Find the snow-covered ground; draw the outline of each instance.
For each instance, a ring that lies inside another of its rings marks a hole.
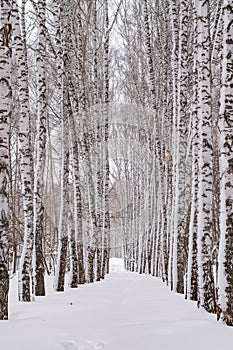
[[[231,348],[233,340],[233,329],[215,321],[215,316],[207,314],[204,310],[198,310],[193,302],[184,301],[183,296],[173,293],[159,280],[153,277],[123,271],[123,261],[115,259],[111,259],[111,273],[104,281],[94,284],[81,286],[75,290],[67,288],[65,293],[57,293],[52,290],[52,281],[48,278],[47,285],[48,295],[37,299],[32,303],[20,303],[16,301],[16,280],[12,281],[10,296],[10,321],[0,321],[0,350],[136,350],[218,350],[226,348]]]

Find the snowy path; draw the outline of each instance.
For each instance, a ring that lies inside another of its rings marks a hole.
[[[140,350],[188,350],[217,350],[231,347],[233,339],[233,329],[215,321],[215,316],[207,314],[205,311],[196,309],[195,303],[184,301],[181,295],[174,294],[157,279],[150,276],[141,276],[137,274],[126,272],[113,272],[102,282],[91,285],[80,286],[77,291],[68,289],[65,293],[56,293],[51,290],[46,298],[38,298],[36,302],[28,304],[23,304],[12,301],[10,313],[10,321],[0,323],[0,350],[7,350]],[[15,299],[15,291],[11,291],[11,299]]]

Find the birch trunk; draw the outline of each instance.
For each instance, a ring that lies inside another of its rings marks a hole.
[[[45,296],[44,272],[43,251],[44,217],[44,205],[43,201],[44,189],[44,174],[45,162],[46,140],[47,116],[46,84],[46,79],[44,55],[46,51],[45,26],[46,0],[39,0],[37,5],[38,15],[38,48],[36,61],[37,63],[37,124],[36,151],[35,176],[34,189],[34,261],[33,265],[34,285],[34,292],[36,296]]]
[[[178,8],[177,0],[170,0],[169,3],[170,16],[171,20],[172,38],[172,49],[171,58],[172,90],[172,120],[173,124],[172,137],[172,199],[171,222],[170,247],[169,270],[169,274],[172,274],[169,277],[169,282],[171,285],[171,289],[177,291],[178,283],[178,271],[177,267],[178,263],[178,233],[177,229],[178,225],[178,197],[179,175],[178,173],[179,169],[178,165],[180,160],[176,157],[180,155],[177,151],[178,147],[177,142],[179,142],[179,138],[177,136],[177,102],[178,98],[177,97],[178,93],[177,88],[178,78],[177,80],[178,72],[178,59],[179,49],[178,12],[177,14]]]
[[[109,34],[110,36],[109,27],[109,15],[108,13],[109,9],[109,5],[108,0],[106,0],[104,9],[105,27],[106,35],[105,33],[104,44],[104,88],[103,109],[104,131],[104,150],[103,155],[104,159],[104,167],[103,202],[104,215],[103,228],[103,234],[102,271],[102,278],[104,278],[105,274],[109,272],[110,244],[110,228],[109,205],[109,156],[108,145],[109,123]]]
[[[212,204],[213,176],[212,161],[213,163],[212,136],[211,93],[210,86],[211,75],[210,60],[210,25],[209,0],[196,1],[197,21],[197,61],[198,83],[198,108],[197,108],[198,122],[199,160],[198,158],[199,176],[198,183],[199,187],[198,192],[198,204],[197,208],[198,228],[197,236],[198,254],[198,277],[199,299],[199,305],[203,307],[209,312],[215,312],[215,290],[211,259],[212,245]]]
[[[219,120],[220,140],[220,186],[221,190],[220,201],[220,235],[218,281],[218,316],[228,325],[233,326],[233,273],[232,269],[233,251],[233,178],[233,63],[233,5],[231,0],[224,0],[223,9],[224,28],[223,33],[223,45],[222,76],[221,99]]]
[[[66,265],[68,242],[68,221],[69,199],[69,183],[68,185],[69,177],[69,156],[68,133],[68,110],[67,106],[68,96],[68,91],[66,91],[63,96],[64,100],[64,110],[62,114],[63,118],[62,125],[62,156],[61,179],[61,193],[60,212],[59,233],[58,231],[59,239],[58,254],[56,270],[55,274],[55,278],[54,289],[57,291],[64,291],[65,274],[66,270]]]
[[[32,179],[33,169],[31,135],[31,128],[29,102],[29,93],[28,72],[25,29],[24,27],[25,23],[24,13],[25,9],[25,1],[22,2],[22,7],[23,11],[22,16],[23,29],[21,35],[20,21],[17,3],[13,0],[13,28],[14,50],[18,67],[19,97],[20,108],[19,131],[20,170],[22,182],[21,190],[23,202],[24,220],[24,238],[22,254],[21,254],[18,274],[19,294],[19,301],[31,301],[31,263],[33,247],[33,194]]]
[[[1,1],[0,8],[0,70],[1,74],[0,81],[0,158],[0,320],[8,320],[8,303],[9,281],[8,267],[9,259],[8,245],[9,235],[8,229],[9,221],[8,189],[9,183],[9,131],[12,101],[12,95],[11,78],[10,74],[11,70],[11,41],[10,43],[12,29],[11,16],[11,1]]]

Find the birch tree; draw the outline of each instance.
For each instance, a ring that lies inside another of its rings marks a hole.
[[[45,30],[46,30],[45,23],[46,0],[39,0],[37,5],[38,15],[38,44],[36,61],[37,63],[37,121],[36,154],[35,167],[34,194],[34,264],[33,268],[34,280],[34,289],[35,295],[41,296],[45,295],[44,274],[43,251],[42,243],[43,239],[44,211],[43,194],[44,173],[45,161],[46,139],[47,117],[46,85],[45,66],[44,55],[46,51]]]
[[[64,291],[64,284],[66,268],[67,253],[68,243],[68,222],[69,200],[69,155],[68,134],[68,130],[67,126],[68,124],[68,120],[62,120],[62,154],[61,185],[61,198],[60,209],[59,236],[59,241],[57,263],[56,269],[55,282],[54,287],[56,291]],[[63,114],[66,119],[68,114],[67,103],[67,98],[65,98],[64,103],[64,109]],[[66,94],[67,97],[67,91]]]
[[[24,244],[19,267],[19,301],[31,301],[31,285],[30,281],[32,252],[33,246],[33,190],[32,185],[33,167],[32,154],[31,131],[30,113],[29,104],[29,88],[28,75],[27,52],[26,45],[25,22],[25,1],[22,2],[23,13],[22,14],[22,31],[21,29],[17,3],[14,0],[13,5],[13,40],[14,45],[13,47],[16,57],[18,76],[20,112],[19,127],[19,140],[20,144],[19,148],[20,154],[20,169],[22,180],[22,184],[21,188],[23,201],[24,221]]]
[[[65,276],[67,259],[68,237],[68,221],[69,199],[69,190],[68,186],[69,180],[69,142],[68,138],[69,134],[68,129],[69,108],[68,95],[68,91],[64,88],[68,86],[64,82],[64,63],[63,58],[68,54],[64,47],[66,43],[63,39],[67,34],[67,15],[66,6],[60,1],[55,2],[56,29],[57,59],[58,89],[59,107],[58,109],[61,120],[61,127],[62,131],[61,140],[61,165],[60,188],[60,210],[58,234],[59,243],[58,246],[58,253],[55,274],[54,289],[57,291],[64,291]]]
[[[8,248],[9,236],[8,228],[9,222],[8,188],[9,184],[9,130],[12,101],[12,95],[11,78],[10,74],[11,70],[11,44],[12,22],[11,13],[12,9],[10,1],[1,1],[0,8],[0,70],[1,74],[0,81],[0,158],[0,234],[0,320],[4,320],[8,319],[8,302],[9,280],[8,268],[9,256]]]
[[[212,247],[212,198],[213,174],[212,163],[213,159],[212,140],[211,134],[212,126],[211,101],[211,89],[210,43],[210,5],[209,1],[198,1],[195,3],[197,14],[197,67],[198,79],[197,83],[198,93],[198,106],[197,110],[198,124],[199,159],[198,163],[199,171],[198,186],[199,184],[198,195],[198,206],[197,210],[198,226],[197,238],[198,250],[198,275],[199,297],[199,302],[208,312],[215,312],[215,288],[214,283],[211,257]]]
[[[104,215],[103,228],[103,234],[102,242],[103,240],[102,255],[102,268],[101,277],[104,278],[105,274],[109,272],[109,254],[110,228],[109,205],[109,153],[108,146],[109,124],[109,105],[110,101],[109,90],[109,51],[110,39],[109,6],[109,2],[105,0],[104,15],[105,34],[104,37],[104,65],[103,80],[104,84],[103,99],[103,110],[104,132],[104,146],[103,155],[104,173],[103,196],[103,211]]]
[[[225,0],[223,7],[223,16],[224,24],[223,35],[222,68],[222,82],[220,100],[219,126],[220,136],[220,186],[221,190],[220,201],[220,237],[219,258],[218,281],[218,293],[219,297],[218,302],[218,316],[228,325],[233,326],[233,273],[232,269],[233,253],[233,188],[232,190],[233,182],[233,62],[233,8],[232,1]]]

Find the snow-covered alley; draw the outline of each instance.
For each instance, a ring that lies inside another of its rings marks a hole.
[[[13,279],[10,297],[11,301],[10,320],[0,322],[0,350],[96,350],[100,349],[109,350],[159,350],[208,349],[215,350],[223,349],[233,342],[233,329],[217,322],[214,315],[209,315],[205,311],[196,309],[196,303],[185,301],[182,296],[171,292],[160,280],[150,276],[127,272],[123,271],[121,260],[111,260],[111,273],[103,282],[81,286],[77,290],[66,288],[66,293],[57,293],[52,290],[52,279],[47,279],[48,296],[36,299],[34,303],[17,303],[15,281]]]

